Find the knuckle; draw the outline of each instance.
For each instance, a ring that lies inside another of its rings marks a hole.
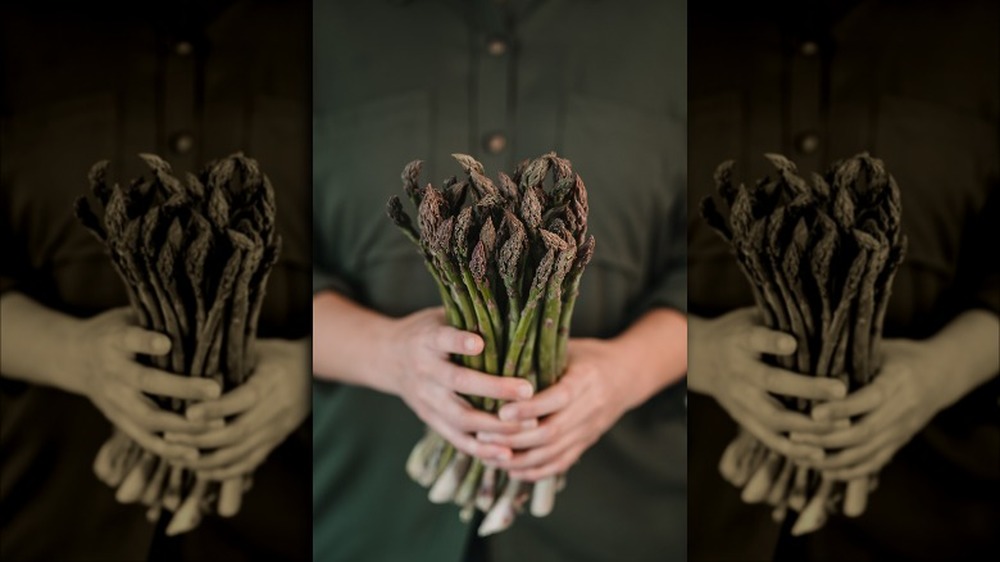
[[[857,434],[860,439],[868,439],[872,437],[874,432],[874,429],[871,424],[859,424],[857,427]]]
[[[792,450],[790,443],[784,440],[767,436],[767,438],[763,440],[767,446],[776,452],[783,455],[791,456]]]
[[[579,378],[565,379],[561,381],[568,384],[558,385],[555,388],[560,406],[564,407],[594,388],[596,377],[581,377]],[[600,375],[595,368],[594,375]]]
[[[540,441],[547,442],[553,439],[555,435],[556,431],[554,427],[556,423],[548,423],[541,426],[537,429],[537,436]]]
[[[458,388],[460,384],[464,382],[463,377],[463,373],[459,367],[449,363],[441,366],[440,369],[440,373],[441,379],[444,385],[451,389]]]
[[[463,431],[470,431],[479,425],[477,422],[477,418],[473,412],[456,407],[454,408],[449,407],[449,411],[445,415],[452,420],[457,427]]]
[[[128,377],[136,387],[144,389],[149,387],[152,378],[150,372],[141,368],[134,368],[130,370],[131,375]]]
[[[420,384],[415,386],[414,396],[419,409],[426,411],[428,405],[434,403],[435,396],[431,386],[424,384]]]
[[[483,456],[485,447],[476,441],[471,439],[456,439],[454,445],[461,451],[469,455],[477,457]]]
[[[758,377],[763,387],[769,389],[773,388],[776,385],[778,377],[776,371],[765,366],[762,365],[757,368],[759,373]]]
[[[244,424],[233,424],[233,435],[235,439],[239,440],[243,440],[249,437],[250,431],[248,426]]]
[[[146,449],[154,454],[166,457],[177,457],[177,451],[170,447],[169,447],[163,442],[157,439],[143,439],[141,445]]]
[[[446,328],[435,326],[428,330],[427,338],[426,341],[429,347],[437,351],[444,351],[450,348],[453,339],[452,336]]]
[[[431,360],[425,353],[419,353],[414,356],[411,363],[415,372],[419,374],[427,374],[432,372],[435,361]]]

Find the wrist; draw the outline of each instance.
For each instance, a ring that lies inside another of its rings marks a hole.
[[[707,336],[706,332],[713,321],[692,315],[688,315],[689,352],[693,359],[688,362],[693,366],[687,373],[687,387],[689,391],[712,396],[714,395],[711,377],[711,369],[705,368],[712,363],[711,357],[702,353],[701,343],[705,341]]]
[[[371,359],[367,368],[371,370],[367,378],[371,387],[382,392],[398,396],[402,395],[402,382],[401,378],[406,371],[405,358],[401,348],[406,339],[401,334],[406,317],[398,318],[383,316],[373,319],[368,331],[371,344],[369,356]]]
[[[921,350],[917,357],[913,368],[921,373],[929,405],[935,414],[953,405],[980,384],[978,380],[970,376],[970,370],[963,368],[961,361],[956,361],[956,351],[951,342],[938,336],[922,342],[914,342]]]
[[[61,380],[58,384],[63,390],[89,398],[92,386],[90,382],[91,376],[88,366],[90,362],[88,358],[88,352],[93,354],[92,343],[87,343],[87,335],[90,330],[86,321],[71,316],[67,316],[53,326],[56,336],[66,342],[66,353],[56,360],[61,363],[56,368],[61,374]]]
[[[86,320],[73,317],[67,315],[50,324],[53,335],[59,340],[65,342],[64,353],[55,355],[55,364],[53,368],[53,385],[65,391],[85,397],[89,396],[89,392],[93,387],[88,366],[90,362],[87,355],[92,345],[85,340],[89,331]]]
[[[669,384],[669,378],[665,372],[656,368],[655,362],[648,361],[642,348],[634,345],[629,341],[616,338],[606,342],[610,356],[609,364],[613,366],[610,374],[615,388],[614,393],[622,413],[640,406]]]

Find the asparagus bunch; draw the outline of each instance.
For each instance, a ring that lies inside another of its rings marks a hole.
[[[218,381],[225,392],[243,383],[255,367],[255,334],[268,276],[280,252],[280,236],[276,233],[274,191],[255,161],[238,153],[210,164],[198,175],[188,174],[185,184],[172,175],[170,166],[155,154],[139,154],[152,173],[123,185],[107,183],[108,161],[97,162],[89,172],[90,189],[104,210],[99,218],[85,196],[75,201],[76,216],[106,247],[116,271],[124,282],[130,303],[142,327],[166,334],[173,341],[170,354],[160,357],[140,357],[140,361],[166,371]],[[141,502],[149,507],[147,517],[155,523],[163,509],[175,512],[165,532],[171,536],[193,529],[207,512],[232,517],[240,508],[242,493],[250,487],[250,475],[215,484],[142,448],[117,428],[98,453],[93,466],[98,477],[116,490],[116,498],[123,503]],[[150,397],[160,408],[184,414],[187,405],[181,400]]]
[[[884,317],[894,275],[904,256],[906,239],[902,232],[899,188],[880,160],[863,153],[835,163],[824,175],[814,174],[811,183],[800,177],[794,164],[779,154],[764,155],[776,169],[775,177],[764,177],[750,187],[732,184],[732,161],[723,162],[714,173],[718,193],[729,213],[721,212],[712,196],[702,200],[702,215],[732,247],[738,263],[752,288],[755,300],[767,327],[792,334],[798,341],[797,352],[791,356],[767,358],[774,364],[799,373],[841,379],[851,392],[869,383],[877,375],[880,363],[879,349]],[[877,483],[874,476],[838,483],[769,449],[742,428],[721,457],[720,470],[727,480],[741,489],[746,502],[767,502],[774,507],[774,519],[781,523],[791,509],[798,514],[790,532],[798,536],[820,528],[832,512],[856,517],[866,509],[867,495]],[[814,404],[809,401],[784,399],[785,406],[808,414]]]
[[[481,355],[455,358],[466,366],[494,375],[527,378],[539,391],[554,384],[566,368],[569,328],[583,270],[593,255],[595,239],[587,236],[588,203],[585,185],[568,160],[551,153],[521,163],[510,177],[501,171],[496,184],[487,177],[480,162],[464,154],[453,155],[465,172],[465,178],[450,177],[439,187],[418,185],[421,161],[410,162],[401,174],[405,193],[417,210],[416,226],[404,210],[400,197],[394,196],[388,201],[388,215],[421,252],[442,299],[450,325],[482,335],[486,348]],[[414,447],[406,466],[409,476],[429,490],[429,499],[437,504],[452,501],[461,507],[460,517],[468,522],[477,509],[487,514],[477,532],[483,536],[507,529],[530,498],[532,515],[545,516],[551,511],[561,479],[549,478],[530,485],[459,451],[439,435],[431,431]],[[469,402],[482,410],[496,412],[502,404],[484,397],[468,396]]]

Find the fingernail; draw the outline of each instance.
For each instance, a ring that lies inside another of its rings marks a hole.
[[[784,352],[790,352],[794,350],[797,343],[794,337],[786,336],[779,339],[779,349]]]
[[[185,449],[182,455],[181,455],[183,459],[190,461],[194,461],[199,458],[199,454],[197,450],[191,449]]]
[[[208,399],[213,399],[218,398],[221,394],[221,386],[215,383],[211,383],[205,386],[203,392],[207,400]]]
[[[169,432],[165,432],[163,435],[163,439],[168,442],[172,442],[176,441],[177,437],[177,434]]]
[[[802,434],[794,432],[793,432],[789,434],[789,440],[794,441],[792,442],[802,441]]]
[[[495,458],[500,461],[508,461],[511,459],[512,455],[511,451],[505,450],[498,453]]]
[[[518,396],[523,399],[530,398],[533,394],[533,387],[529,384],[522,385],[518,390]]]
[[[476,439],[481,442],[485,443],[489,443],[493,442],[493,435],[489,433],[483,432],[478,432],[476,435]]]
[[[814,420],[822,422],[828,422],[830,419],[830,412],[828,408],[816,407],[818,408],[813,409],[811,415]]]
[[[157,335],[153,340],[152,344],[155,352],[164,353],[170,350],[171,344],[171,340],[166,336],[161,335]]]
[[[832,398],[844,398],[847,394],[847,388],[843,383],[838,381],[834,381],[828,388],[828,392]]]
[[[196,407],[192,407],[187,410],[185,414],[189,421],[203,421],[204,417],[204,410]]]
[[[506,406],[502,407],[498,413],[499,418],[503,421],[514,421],[516,418],[516,408]]]
[[[478,346],[476,338],[472,337],[466,337],[464,345],[466,350],[471,352],[477,350]]]
[[[528,420],[522,421],[520,425],[521,429],[532,429],[536,428],[538,424],[538,420],[533,418]]]

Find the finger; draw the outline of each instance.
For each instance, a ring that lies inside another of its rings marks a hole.
[[[819,420],[827,420],[854,417],[872,411],[884,403],[885,399],[884,386],[876,382],[863,387],[842,400],[837,400],[818,405],[812,409],[812,418]]]
[[[736,419],[739,423],[764,444],[772,450],[793,459],[822,459],[825,455],[822,449],[814,446],[797,444],[779,435],[768,429],[751,415],[741,415]]]
[[[538,468],[548,463],[552,462],[569,449],[579,442],[579,435],[577,431],[572,431],[561,435],[546,445],[521,451],[516,451],[512,458],[499,464],[501,468],[510,471]]]
[[[142,400],[138,400],[132,404],[126,404],[123,409],[134,417],[139,426],[153,432],[173,432],[183,435],[199,434],[206,431],[207,427],[204,423],[191,421],[175,413],[163,410]]]
[[[793,411],[788,409],[776,399],[755,389],[739,392],[734,395],[735,401],[743,406],[744,410],[750,414],[765,427],[772,432],[782,432],[793,431],[813,433],[820,433],[830,431],[832,427],[830,422],[819,422],[799,412]]]
[[[584,446],[569,448],[553,461],[542,466],[530,469],[510,471],[509,476],[513,478],[530,482],[535,482],[542,479],[564,473],[570,469],[579,459],[585,450]]]
[[[737,346],[749,352],[777,355],[789,355],[797,349],[797,341],[793,336],[761,326],[750,326],[733,339]]]
[[[175,413],[162,409],[149,398],[133,389],[121,385],[113,384],[106,391],[106,404],[113,409],[117,418],[127,418],[137,427],[145,431],[154,432],[171,431],[181,433],[197,433],[205,431],[208,427],[203,423],[190,421]]]
[[[511,458],[514,453],[508,448],[495,445],[481,443],[468,434],[462,432],[450,425],[437,418],[432,418],[427,422],[431,427],[460,451],[471,456],[492,462],[502,461]]]
[[[767,391],[779,395],[799,398],[829,400],[843,398],[846,394],[846,386],[840,381],[830,378],[801,375],[762,363],[756,363],[755,367],[749,370],[748,374],[749,378],[754,385]]]
[[[184,467],[197,471],[224,468],[237,462],[266,443],[270,443],[275,437],[269,432],[262,431],[252,433],[245,438],[232,445],[220,448],[193,461],[186,463]]]
[[[179,462],[184,461],[192,461],[198,458],[198,450],[191,447],[169,443],[144,430],[126,416],[116,416],[111,421],[127,435],[144,449],[165,459]]]
[[[493,414],[478,410],[456,395],[450,392],[448,398],[438,402],[441,416],[449,420],[453,425],[465,433],[486,432],[505,434],[521,431],[522,426],[520,422],[503,421]]]
[[[549,418],[535,428],[511,434],[506,434],[487,432],[480,432],[476,434],[476,439],[483,443],[487,443],[505,446],[515,450],[541,447],[551,443],[559,436],[559,430],[561,426],[558,419]]]
[[[810,461],[810,466],[818,470],[836,470],[850,467],[867,461],[876,456],[878,452],[894,441],[894,436],[891,431],[884,431],[866,439],[856,446],[851,446],[817,461]]]
[[[456,393],[491,398],[501,400],[523,400],[531,397],[534,391],[530,383],[520,378],[489,375],[448,362],[442,362],[441,369],[435,372],[439,382],[443,386]]]
[[[884,409],[880,409],[863,418],[859,422],[849,425],[845,428],[836,430],[822,435],[805,435],[795,434],[793,440],[799,442],[817,446],[826,449],[839,449],[858,445],[871,441],[884,430],[889,413]]]
[[[476,355],[482,352],[484,348],[484,340],[479,335],[448,326],[437,326],[434,329],[428,341],[429,348],[437,352],[450,354],[469,355]]]
[[[128,353],[137,353],[158,356],[163,355],[170,351],[172,343],[169,337],[163,334],[143,329],[137,326],[124,326],[114,332],[114,336],[110,338],[110,343],[118,350]]]
[[[894,446],[890,447],[885,447],[880,450],[868,460],[856,466],[840,469],[824,471],[824,476],[828,478],[836,480],[849,481],[862,477],[877,473],[891,460],[898,448]]]
[[[202,478],[215,481],[223,481],[240,476],[251,473],[255,470],[266,460],[270,453],[277,444],[271,446],[258,448],[252,451],[240,460],[229,466],[210,470],[199,471],[198,475]]]
[[[246,411],[253,407],[260,398],[257,384],[248,383],[238,387],[217,399],[198,403],[188,407],[185,414],[188,419],[193,420],[218,419],[236,415]]]
[[[242,442],[255,442],[259,437],[262,428],[269,425],[276,413],[276,408],[269,403],[265,403],[259,408],[246,412],[235,420],[219,428],[199,434],[178,435],[172,434],[165,436],[169,441],[192,446],[202,449],[213,449],[234,446]]]
[[[569,384],[570,380],[564,379],[559,383],[546,389],[530,399],[513,403],[506,404],[500,408],[498,415],[500,419],[509,421],[535,419],[557,412],[564,409],[574,402],[577,385]]]
[[[171,374],[136,363],[131,363],[120,374],[126,383],[138,390],[157,396],[190,400],[208,400],[217,398],[220,394],[221,389],[217,382],[205,378]]]

